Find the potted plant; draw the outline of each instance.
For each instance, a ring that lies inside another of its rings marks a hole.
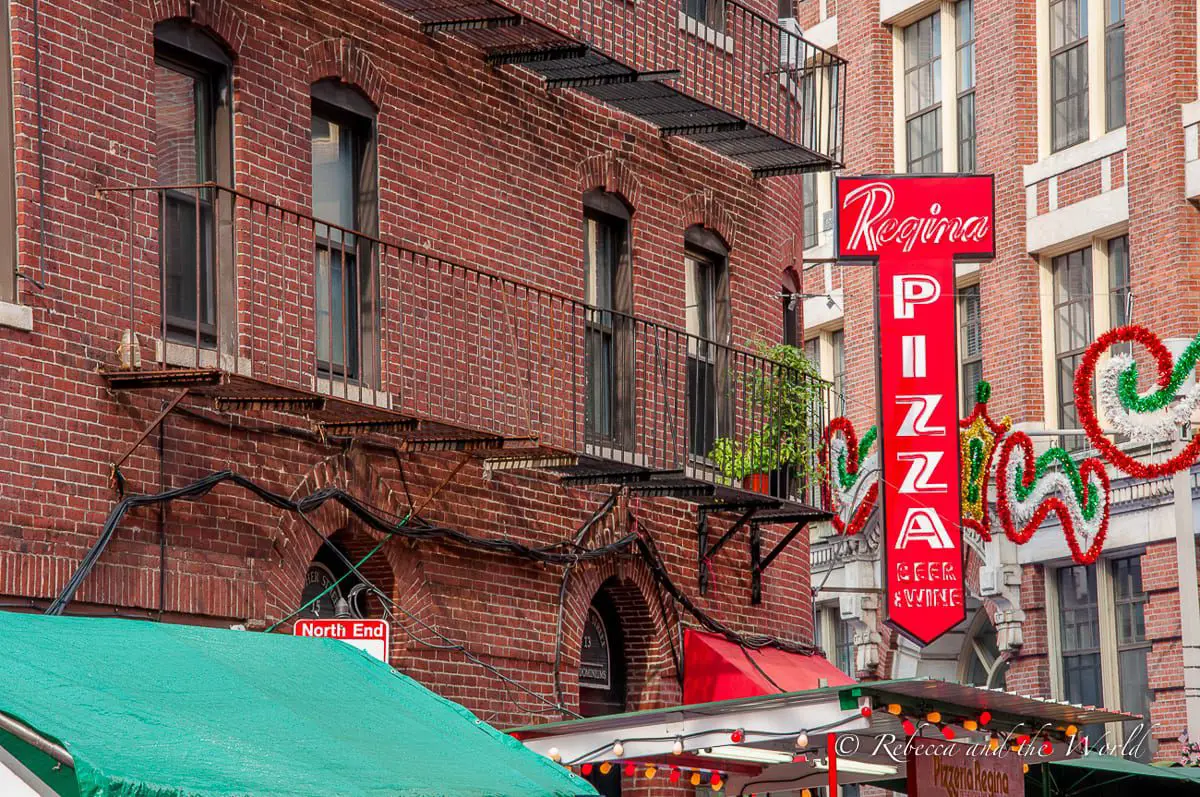
[[[769,493],[771,473],[784,469],[808,482],[816,475],[820,442],[822,409],[828,384],[821,380],[816,367],[799,348],[790,345],[757,343],[755,347],[758,354],[768,362],[738,380],[744,393],[745,417],[762,420],[758,427],[738,437],[721,437],[715,440],[709,456],[724,477],[756,492]]]

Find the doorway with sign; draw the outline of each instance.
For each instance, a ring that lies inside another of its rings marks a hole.
[[[383,602],[351,568],[348,563],[360,561],[373,542],[364,535],[343,530],[332,535],[317,551],[309,565],[299,604],[306,607],[297,615],[302,618],[317,619],[348,618],[363,619],[383,617]],[[380,556],[366,562],[359,571],[374,585],[390,596],[394,577],[384,557]]]
[[[580,703],[579,713],[585,718],[623,713],[626,709],[627,697],[627,676],[625,664],[624,635],[617,607],[610,592],[603,586],[597,593],[589,607],[584,627],[579,671]],[[614,765],[608,773],[601,773],[597,767],[586,777],[604,797],[619,797],[621,793],[621,768]]]

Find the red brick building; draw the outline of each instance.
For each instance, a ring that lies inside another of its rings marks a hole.
[[[997,253],[993,262],[958,267],[960,384],[964,417],[981,377],[992,384],[990,413],[1034,434],[1037,446],[1063,445],[1082,457],[1089,444],[1080,434],[1071,386],[1082,352],[1099,333],[1130,322],[1146,326],[1166,340],[1189,341],[1199,330],[1195,308],[1200,298],[1198,131],[1197,7],[1195,2],[1036,0],[867,0],[812,2],[800,6],[804,36],[848,60],[845,164],[848,172],[976,172],[996,175]],[[1172,480],[1138,481],[1113,470],[1112,522],[1103,558],[1093,567],[1074,567],[1059,528],[1049,523],[1020,549],[1005,541],[976,546],[968,570],[971,599],[966,624],[921,652],[880,625],[878,538],[869,534],[850,550],[818,535],[813,544],[818,630],[826,649],[847,670],[868,678],[930,674],[1060,699],[1150,713],[1154,738],[1140,754],[1171,757],[1186,726]],[[845,393],[844,411],[863,432],[875,419],[873,290],[870,269],[831,263],[829,176],[807,175],[804,286],[806,347]],[[1170,441],[1135,452],[1145,460],[1164,453]],[[1110,741],[1130,740],[1133,729],[1108,728]]]
[[[802,244],[802,172],[826,170],[840,159],[842,62],[802,40],[771,0],[459,3],[436,0],[369,0],[352,4],[165,0],[94,3],[20,0],[6,6],[5,113],[0,221],[8,231],[0,268],[0,604],[7,609],[68,611],[264,629],[302,613],[384,615],[393,620],[392,664],[500,726],[581,713],[670,705],[681,698],[682,628],[724,627],[802,651],[813,642],[807,535],[795,534],[816,512],[797,479],[775,479],[773,496],[744,489],[708,456],[718,440],[752,434],[762,422],[741,385],[773,368],[752,346],[795,338],[797,316],[779,296],[797,291]],[[276,506],[231,481],[186,499],[134,506],[105,532],[120,496],[164,494],[226,469],[277,495]],[[610,658],[596,667],[582,648],[605,637]],[[730,546],[703,556],[739,520]],[[671,584],[698,608],[691,613],[671,595]],[[490,549],[498,539],[539,550]],[[654,558],[626,538],[652,539]],[[356,502],[318,502],[339,490]]]

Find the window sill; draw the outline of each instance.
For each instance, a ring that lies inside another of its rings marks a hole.
[[[0,327],[6,327],[26,332],[32,332],[33,328],[32,309],[26,306],[8,302],[0,301]]]
[[[1024,186],[1029,187],[1071,170],[1113,155],[1126,149],[1126,127],[1121,127],[1098,138],[1085,141],[1054,153],[1033,164],[1024,167]]]
[[[880,0],[880,23],[895,26],[905,26],[925,17],[939,10],[941,6],[941,0]]]
[[[679,10],[678,15],[678,25],[679,29],[727,53],[732,54],[734,50],[733,39],[724,33],[711,27]]]

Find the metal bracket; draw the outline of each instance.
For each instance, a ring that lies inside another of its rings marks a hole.
[[[751,601],[752,605],[759,605],[762,599],[761,578],[762,574],[774,560],[791,542],[798,535],[807,527],[807,521],[800,521],[769,551],[765,557],[761,557],[761,532],[759,523],[752,524],[750,532]]]
[[[730,527],[728,531],[713,544],[711,548],[707,548],[708,530],[707,515],[714,509],[710,507],[701,507],[697,510],[699,515],[698,526],[698,567],[699,591],[701,595],[706,595],[709,578],[709,562],[721,549],[728,542],[744,527],[749,523],[760,507],[754,506],[747,511]]]
[[[185,397],[189,395],[191,389],[185,388],[164,406],[160,412],[143,431],[119,459],[112,463],[110,478],[111,485],[123,494],[123,480],[120,475],[120,468],[153,431],[158,428],[165,419]]]

